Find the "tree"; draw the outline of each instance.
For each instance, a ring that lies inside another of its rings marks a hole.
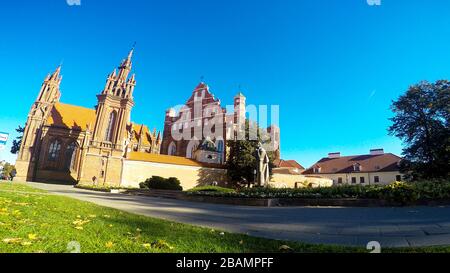
[[[424,82],[411,86],[407,92],[392,104],[391,108],[395,115],[394,117],[390,119],[393,123],[389,130],[390,135],[394,135],[402,140],[405,146],[403,153],[405,160],[401,165],[402,173],[403,171],[410,180],[426,179],[449,178],[450,169],[450,130],[449,126],[450,108],[450,82],[446,80],[441,80],[434,83]]]
[[[11,152],[13,154],[17,154],[19,152],[23,136],[23,135],[25,128],[20,126],[15,131],[19,133],[19,136],[14,140],[12,145]]]
[[[1,173],[3,177],[10,179],[8,178],[10,178],[12,173],[15,172],[15,166],[9,163],[5,163],[3,167],[2,173]]]
[[[249,140],[249,131],[251,130],[248,121],[246,124],[246,136],[245,140],[233,140],[227,141],[227,145],[229,149],[229,152],[226,164],[228,176],[234,187],[239,187],[245,185],[249,186],[255,182],[255,171],[257,167],[256,151],[258,147],[259,140]],[[274,166],[273,162],[274,156],[274,152],[268,152],[268,154],[270,161],[269,167],[271,176],[272,174],[272,170]],[[257,134],[259,139],[260,139],[259,135],[260,129],[259,129]]]

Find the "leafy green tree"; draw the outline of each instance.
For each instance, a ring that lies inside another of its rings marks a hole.
[[[10,178],[12,173],[13,174],[15,175],[15,166],[9,163],[5,163],[3,167],[2,174],[5,178]]]
[[[227,144],[229,151],[226,164],[228,177],[234,187],[249,186],[254,183],[256,178],[255,173],[257,166],[256,151],[258,147],[259,140],[249,140],[250,131],[251,131],[248,121],[246,124],[246,136],[245,140],[233,140],[227,141]],[[272,175],[272,170],[274,166],[273,162],[274,156],[274,152],[267,152],[270,160],[269,168],[270,170],[270,175]],[[260,130],[259,128],[257,135],[260,140]]]
[[[410,87],[408,91],[392,104],[391,108],[395,115],[391,120],[393,123],[389,129],[389,133],[401,139],[405,146],[403,152],[405,159],[401,164],[401,168],[408,178],[412,180],[424,179],[449,178],[450,169],[450,130],[449,126],[450,108],[450,82],[446,80],[441,80],[434,83],[430,83],[425,81]]]
[[[243,140],[228,141],[229,155],[226,163],[227,169],[227,173],[230,180],[233,184],[233,186],[240,186],[243,184],[249,184],[255,182],[255,177],[254,170],[255,172],[257,161],[256,163],[255,153],[257,146],[256,141]]]
[[[13,141],[11,151],[12,154],[17,154],[19,152],[23,136],[23,135],[25,128],[20,126],[15,131],[19,133],[19,136],[14,140]]]

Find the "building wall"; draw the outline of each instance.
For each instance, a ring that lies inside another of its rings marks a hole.
[[[402,174],[399,172],[375,172],[373,173],[359,173],[337,174],[317,174],[319,175],[333,180],[333,185],[339,185],[337,179],[342,178],[343,184],[348,185],[352,185],[352,177],[356,177],[357,185],[361,184],[359,179],[364,176],[365,183],[362,185],[386,185],[396,181],[396,176]],[[380,181],[379,183],[375,183],[375,176],[379,177]]]
[[[331,179],[325,178],[313,177],[309,177],[302,175],[280,174],[273,174],[270,184],[272,187],[279,188],[300,188],[305,186],[304,182],[306,182],[314,187],[329,187],[333,186],[333,182]]]
[[[82,184],[87,184],[91,185],[94,184],[102,186],[120,186],[121,176],[122,172],[123,158],[119,156],[89,153],[85,155],[85,160],[83,163],[84,166],[82,170],[80,182]]]
[[[226,184],[226,169],[219,169],[179,165],[158,163],[128,160],[124,160],[123,163],[121,187],[139,187],[139,183],[143,182],[147,179],[153,176],[158,176],[166,178],[175,177],[179,179],[184,190],[192,189],[197,186],[209,185],[213,182],[218,182],[220,186]]]

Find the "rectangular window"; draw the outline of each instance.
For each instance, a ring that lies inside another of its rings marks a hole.
[[[363,184],[365,183],[365,177],[360,177],[360,183]]]
[[[402,181],[402,179],[401,175],[397,175],[396,178],[397,183],[398,182]]]
[[[374,182],[377,183],[381,182],[380,181],[379,176],[375,176],[374,178]]]
[[[342,177],[339,177],[338,180],[338,184],[342,184],[343,182],[343,181]]]
[[[351,182],[352,180],[352,184],[356,184],[357,182],[357,178],[356,177],[352,177]]]

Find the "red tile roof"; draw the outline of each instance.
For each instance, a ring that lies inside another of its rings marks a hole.
[[[275,160],[274,163],[277,169],[278,168],[296,168],[300,170],[304,170],[305,168],[296,161],[294,160],[284,160],[280,159],[282,160]]]
[[[314,174],[314,168],[320,168],[320,174],[350,173],[355,172],[354,167],[358,163],[361,167],[361,172],[384,172],[399,171],[398,163],[403,159],[391,153],[385,153],[387,154],[375,155],[364,155],[348,156],[337,158],[324,158],[317,162],[310,168],[303,172],[303,174]]]

